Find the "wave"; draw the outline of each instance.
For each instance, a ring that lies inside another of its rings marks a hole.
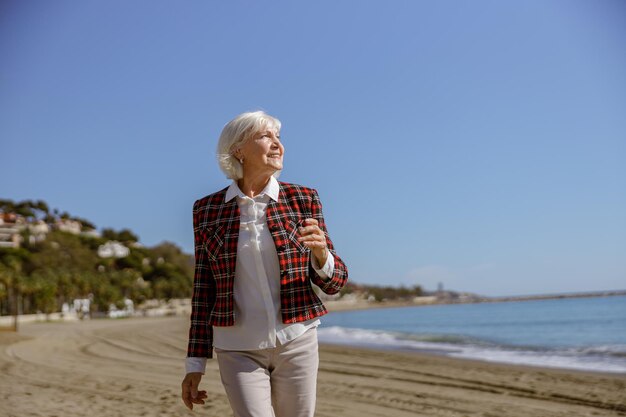
[[[459,335],[431,334],[418,334],[333,326],[327,327],[318,328],[319,341],[324,343],[387,349],[415,351],[438,354],[453,357],[514,364],[617,373],[626,373],[626,345],[606,345],[562,348],[546,348],[531,346],[515,346],[498,344],[492,341]]]

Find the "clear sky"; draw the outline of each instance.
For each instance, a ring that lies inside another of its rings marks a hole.
[[[282,121],[286,160],[281,180],[318,188],[330,233],[355,282],[394,285],[420,285],[432,291],[440,281],[445,288],[491,295],[502,295],[626,289],[626,4],[622,1],[269,1],[2,1],[0,9],[0,198],[46,200],[50,206],[93,221],[98,227],[131,228],[147,246],[168,239],[192,253],[191,209],[194,200],[229,185],[215,164],[215,143],[223,125],[240,112],[262,108]]]

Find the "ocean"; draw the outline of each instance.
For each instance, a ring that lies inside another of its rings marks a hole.
[[[318,331],[320,342],[334,344],[425,352],[457,357],[497,362],[616,373],[626,373],[626,296],[573,298],[491,303],[439,305],[362,310],[330,313],[324,317]]]

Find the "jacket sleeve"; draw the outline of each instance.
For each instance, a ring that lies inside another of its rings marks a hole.
[[[195,201],[193,208],[194,241],[195,263],[192,304],[191,320],[187,353],[187,357],[197,357],[212,358],[213,354],[213,328],[209,323],[209,316],[215,302],[215,287],[208,259],[207,253],[204,247],[204,237],[202,234],[202,230],[199,225],[199,201]]]
[[[325,235],[328,249],[332,254],[334,258],[334,270],[332,276],[322,279],[316,272],[311,263],[309,263],[309,275],[313,283],[321,289],[325,293],[330,295],[338,293],[346,283],[348,278],[348,271],[346,266],[340,257],[336,253],[332,242],[328,234],[322,211],[322,205],[316,190],[312,190],[312,201],[311,212],[313,217],[318,221],[318,225]]]

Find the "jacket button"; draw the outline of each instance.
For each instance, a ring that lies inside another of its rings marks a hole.
[[[286,246],[284,245],[280,245],[276,247],[278,248],[277,249],[280,251],[286,250],[285,249]]]
[[[282,272],[281,270],[281,276],[283,276],[283,277],[288,275],[288,271],[287,270],[283,270]]]
[[[276,231],[278,230],[278,226],[275,224],[271,224],[269,228],[270,228],[271,231]]]

